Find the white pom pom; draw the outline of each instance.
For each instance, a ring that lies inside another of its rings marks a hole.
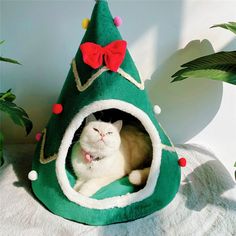
[[[161,113],[161,108],[157,105],[155,105],[154,108],[154,112],[157,116],[158,115]]]
[[[38,176],[37,172],[34,170],[33,170],[29,172],[28,175],[28,179],[32,181],[33,181],[37,180]]]

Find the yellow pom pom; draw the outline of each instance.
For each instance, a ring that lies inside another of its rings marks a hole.
[[[84,19],[83,19],[82,23],[82,27],[83,29],[87,29],[90,22],[90,19],[86,18]]]

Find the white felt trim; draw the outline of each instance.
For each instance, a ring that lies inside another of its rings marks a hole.
[[[72,69],[74,76],[77,88],[80,92],[85,91],[100,75],[104,73],[104,72],[110,70],[105,66],[104,66],[101,68],[94,74],[88,79],[84,85],[81,84],[81,82],[76,65],[75,59],[73,59],[72,62]],[[139,83],[131,76],[122,69],[120,67],[117,72],[118,73],[123,77],[132,83],[141,90],[144,90],[144,83],[142,79],[141,78],[141,83]]]
[[[144,90],[144,83],[142,79],[141,78],[141,83],[139,83],[131,76],[127,73],[121,68],[119,68],[117,72],[122,76],[132,83],[141,90]]]
[[[87,89],[94,81],[95,80],[104,72],[109,70],[108,68],[104,66],[105,67],[103,67],[94,74],[93,74],[91,78],[90,77],[84,85],[81,84],[81,83],[77,69],[75,60],[73,58],[72,64],[72,68],[74,76],[76,83],[77,89],[81,92]]]
[[[99,209],[107,209],[117,207],[124,207],[133,203],[141,201],[146,198],[150,196],[154,191],[159,174],[160,170],[161,157],[162,153],[162,146],[160,138],[158,133],[155,127],[150,119],[147,114],[138,108],[131,104],[123,101],[110,99],[108,100],[97,101],[83,108],[73,119],[67,128],[62,140],[61,144],[59,148],[58,156],[56,162],[56,173],[59,184],[63,192],[67,197],[71,201],[88,208]],[[98,111],[106,110],[111,108],[118,109],[122,111],[126,112],[132,115],[138,119],[142,124],[150,136],[152,142],[153,150],[153,158],[149,176],[145,187],[139,191],[134,193],[115,197],[108,198],[100,200],[93,199],[82,195],[75,191],[70,185],[68,178],[66,174],[65,164],[68,151],[73,139],[73,137],[76,131],[80,126],[85,118],[91,114]]]
[[[174,146],[170,146],[162,144],[162,148],[167,151],[172,152],[176,152],[176,150]]]
[[[42,134],[42,140],[40,150],[40,158],[39,160],[41,164],[46,164],[56,159],[57,158],[57,154],[55,154],[46,158],[43,156],[45,156],[44,153],[44,149],[46,138],[46,128],[41,132]]]

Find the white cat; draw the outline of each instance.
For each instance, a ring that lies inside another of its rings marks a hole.
[[[133,126],[127,125],[122,128],[122,121],[120,120],[113,123],[109,123],[96,120],[95,116],[91,121],[91,115],[89,121],[86,121],[86,125],[81,133],[80,140],[73,145],[71,159],[74,172],[78,178],[74,187],[75,190],[86,196],[91,196],[98,191],[98,190],[114,181],[123,177],[129,174],[129,180],[132,184],[139,185],[145,184],[149,173],[149,167],[144,169],[144,163],[150,165],[152,153],[152,148],[150,139],[148,135],[142,132]]]

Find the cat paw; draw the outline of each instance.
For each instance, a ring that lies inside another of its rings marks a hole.
[[[141,185],[143,183],[142,176],[142,175],[139,170],[133,170],[129,175],[129,179],[130,183],[134,184],[135,185]]]
[[[87,197],[91,197],[96,191],[96,189],[95,189],[90,186],[87,185],[89,184],[86,184],[82,185],[78,192],[79,193]]]
[[[73,188],[75,191],[79,192],[79,191],[81,187],[84,183],[84,181],[77,180],[76,183]]]

